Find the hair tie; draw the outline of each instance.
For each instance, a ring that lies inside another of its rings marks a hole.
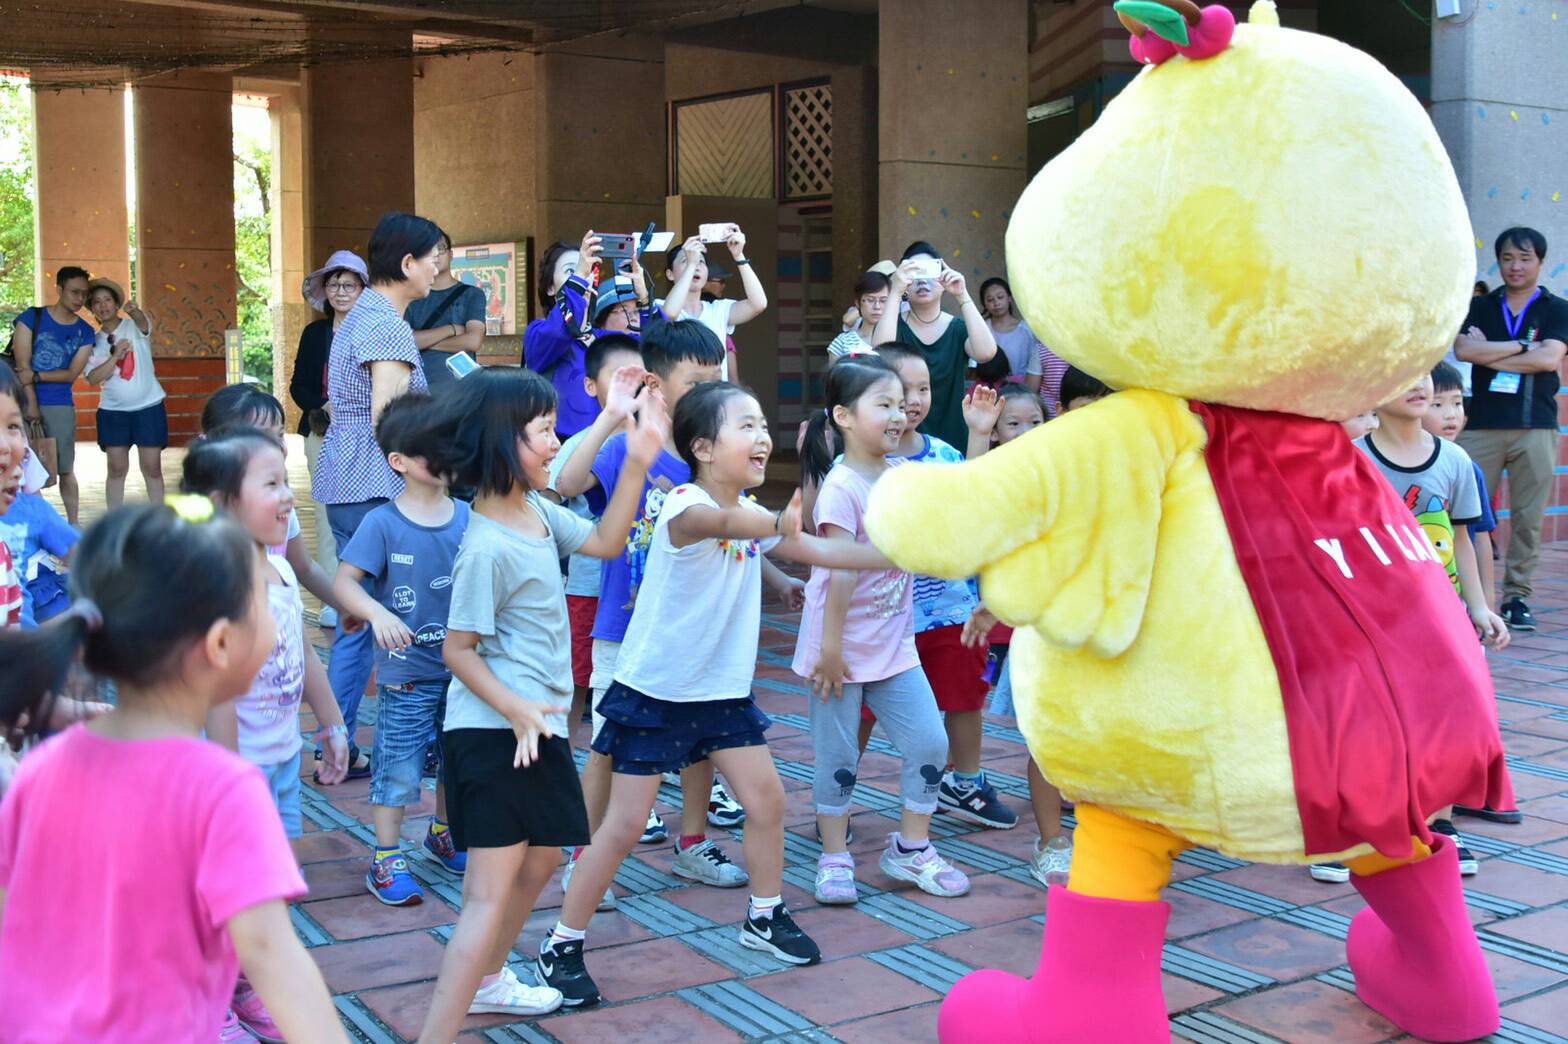
[[[198,494],[179,494],[166,497],[164,503],[180,518],[188,523],[196,524],[208,521],[212,518],[215,511],[213,503],[208,497]]]
[[[62,616],[73,617],[81,620],[86,631],[90,634],[101,630],[104,622],[102,613],[94,601],[86,598],[76,598]]]

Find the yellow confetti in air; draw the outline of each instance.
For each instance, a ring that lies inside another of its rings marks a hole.
[[[1561,201],[1562,193],[1559,191],[1552,193],[1551,199],[1553,202],[1557,202]]]
[[[956,70],[953,68],[947,68],[947,75],[952,76],[956,74]]]
[[[1001,153],[993,153],[991,156],[991,160],[994,162],[1001,161]]]
[[[980,210],[971,210],[971,218],[978,219],[982,216]]]
[[[1521,118],[1516,110],[1510,110],[1509,114],[1511,119],[1516,122]]]
[[[603,198],[607,200],[611,198],[611,194],[608,192],[603,193]]]
[[[918,214],[917,208],[911,205],[907,207],[908,214],[911,216],[914,216]]]
[[[1482,249],[1484,245],[1482,240],[1479,238],[1475,238],[1475,245],[1477,249]]]
[[[961,256],[961,250],[956,248],[953,252],[953,256],[956,258]]]
[[[177,288],[175,285],[165,283],[162,288],[167,291],[172,293],[177,292]]]

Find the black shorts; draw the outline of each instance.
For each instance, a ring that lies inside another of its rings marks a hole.
[[[592,742],[592,750],[611,758],[614,774],[649,775],[678,771],[707,758],[713,751],[766,744],[764,732],[773,722],[750,698],[688,702],[665,701],[647,695],[614,681],[593,710],[606,720]]]
[[[139,410],[125,411],[98,409],[96,415],[97,441],[101,449],[112,447],[127,447],[166,448],[169,443],[168,424],[165,402],[161,401]]]
[[[510,729],[459,729],[443,732],[443,779],[446,789],[449,823],[457,850],[508,847],[523,843],[561,847],[587,845],[591,839],[584,801],[569,740],[560,736],[539,741],[539,760],[521,769],[513,766],[517,742]]]

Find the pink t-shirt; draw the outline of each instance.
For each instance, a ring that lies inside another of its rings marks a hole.
[[[277,635],[275,646],[248,692],[235,702],[238,730],[238,752],[251,763],[265,767],[275,766],[291,759],[303,747],[299,719],[304,680],[305,656],[315,654],[306,645],[303,628],[303,604],[296,575],[283,557],[269,554],[269,562],[283,580],[281,584],[268,584],[268,600]]]
[[[195,738],[131,741],[107,739],[78,724],[40,746],[25,759],[0,805],[0,888],[7,892],[0,942],[0,1039],[9,1043],[96,1040],[145,1041],[215,1041],[236,982],[239,962],[225,927],[232,916],[264,902],[299,897],[306,889],[264,779],[256,767],[214,744]]]
[[[914,642],[914,620],[910,574],[900,570],[860,571],[843,627],[842,644],[848,682],[863,683],[887,679],[920,664]],[[819,533],[829,524],[853,533],[858,543],[869,543],[863,520],[873,483],[840,461],[825,478],[815,506],[815,519]],[[813,566],[806,588],[806,601],[792,670],[802,677],[809,677],[819,654],[830,570]]]

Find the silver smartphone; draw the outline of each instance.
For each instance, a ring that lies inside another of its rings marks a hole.
[[[455,377],[460,379],[482,367],[467,351],[459,351],[448,356],[445,363],[450,373]]]

